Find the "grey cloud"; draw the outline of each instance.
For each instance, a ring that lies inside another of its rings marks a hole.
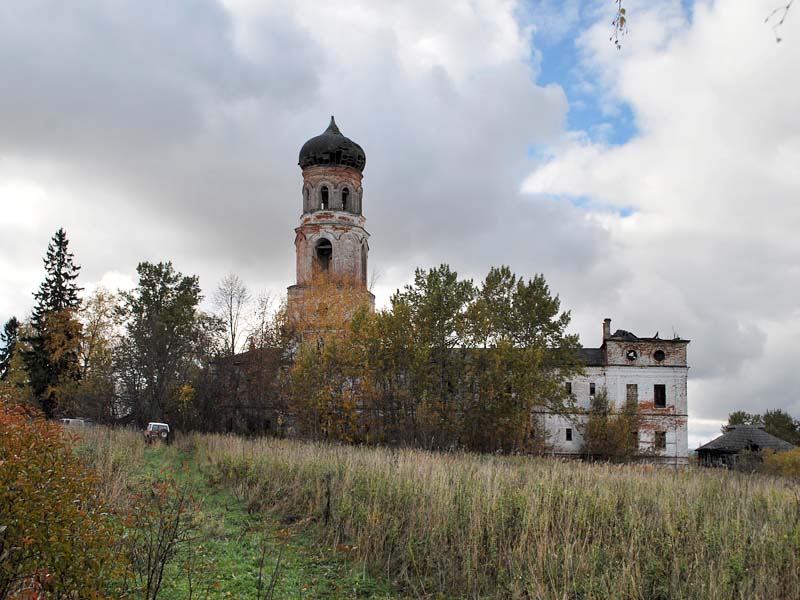
[[[526,152],[532,144],[547,144],[562,136],[568,102],[559,86],[536,86],[527,56],[473,67],[466,77],[443,58],[440,64],[411,69],[404,62],[406,49],[394,30],[378,22],[342,31],[368,49],[345,60],[333,60],[333,48],[322,46],[292,3],[272,4],[249,19],[245,47],[239,46],[236,18],[211,0],[184,3],[98,2],[76,9],[43,2],[4,4],[7,18],[0,20],[0,52],[16,60],[0,62],[0,77],[13,82],[12,93],[0,97],[0,115],[9,126],[0,142],[0,153],[26,164],[20,173],[64,194],[66,202],[51,202],[35,231],[10,233],[33,283],[40,277],[40,258],[53,231],[62,224],[68,229],[85,281],[96,281],[109,270],[131,273],[138,261],[171,259],[182,272],[198,274],[207,293],[226,272],[237,271],[255,288],[287,286],[294,281],[293,232],[300,210],[301,177],[296,162],[301,143],[322,131],[333,112],[344,133],[362,144],[367,154],[364,209],[371,237],[371,267],[382,274],[383,297],[410,280],[414,267],[449,263],[463,275],[480,279],[491,265],[507,264],[524,277],[542,271],[569,307],[593,312],[595,303],[615,304],[620,283],[630,276],[605,230],[572,205],[520,194],[520,183],[533,165]],[[469,45],[489,43],[473,36],[495,33],[471,27]]]

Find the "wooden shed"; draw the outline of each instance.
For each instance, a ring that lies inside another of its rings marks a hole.
[[[725,433],[704,445],[699,447],[697,451],[700,465],[711,467],[734,467],[739,461],[743,452],[755,453],[767,449],[782,451],[793,449],[793,445],[764,431],[763,427],[750,425],[727,426]]]

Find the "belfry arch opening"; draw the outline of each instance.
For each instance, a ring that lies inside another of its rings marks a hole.
[[[361,283],[366,286],[367,283],[367,249],[366,245],[362,244],[361,249]]]
[[[341,192],[342,206],[342,211],[347,211],[349,208],[348,203],[349,205],[349,195],[350,193],[348,188],[344,187]]]
[[[318,241],[315,247],[315,260],[320,271],[324,273],[328,272],[332,256],[332,245],[330,240],[323,238]]]
[[[327,186],[322,186],[320,193],[320,210],[327,210],[329,207],[329,192]]]

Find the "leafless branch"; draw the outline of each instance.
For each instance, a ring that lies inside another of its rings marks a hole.
[[[794,0],[790,0],[784,5],[776,8],[766,17],[764,22],[768,23],[772,22],[772,27],[777,43],[781,43],[782,39],[778,33],[779,28],[783,25],[788,14],[793,4]]]

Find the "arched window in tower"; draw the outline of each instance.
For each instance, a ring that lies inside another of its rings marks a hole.
[[[349,208],[349,189],[346,187],[344,187],[341,192],[342,204],[342,210],[346,212]]]
[[[361,249],[361,278],[362,284],[367,285],[367,248],[366,244],[362,244]]]
[[[332,245],[329,239],[323,238],[318,241],[316,245],[315,257],[318,268],[323,273],[329,270],[330,263],[332,256]]]
[[[320,194],[321,198],[320,205],[320,210],[327,210],[329,207],[329,192],[327,186],[322,186]]]

